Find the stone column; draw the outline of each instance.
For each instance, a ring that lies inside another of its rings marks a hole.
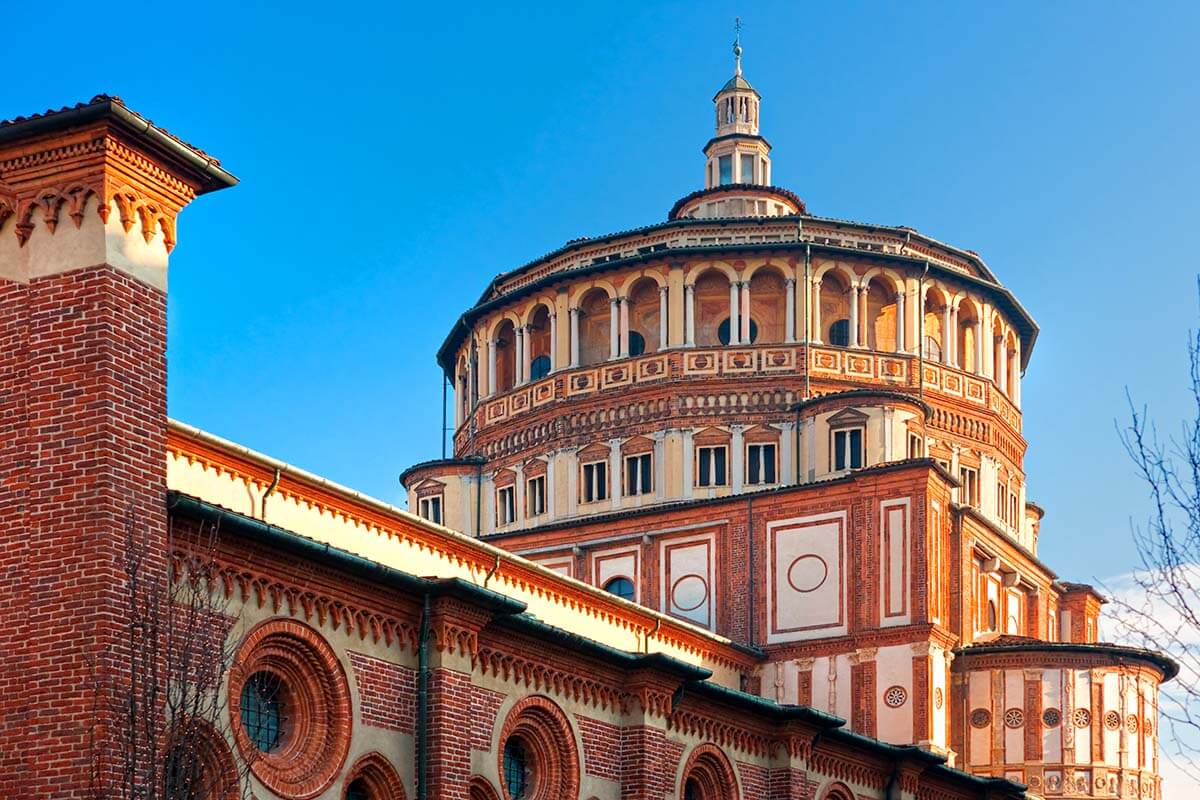
[[[666,284],[659,288],[659,349],[664,350],[668,348],[669,344],[669,312],[668,314],[669,288]]]
[[[694,430],[685,427],[682,431],[682,448],[681,461],[682,483],[682,496],[686,499],[693,497],[695,480],[693,474],[695,458],[694,449]]]
[[[811,312],[812,324],[810,341],[815,344],[822,344],[822,319],[820,301],[820,295],[821,281],[818,279],[813,281],[811,295],[812,295]]]
[[[796,326],[795,290],[796,282],[792,277],[785,280],[785,295],[786,299],[785,310],[785,343],[794,343],[796,340],[795,332]]]
[[[620,354],[620,325],[619,298],[610,298],[610,327],[609,331],[610,335],[610,360],[618,358]]]
[[[514,486],[514,513],[513,520],[525,520],[527,507],[526,500],[526,489],[523,464],[517,464],[514,468],[516,479]]]
[[[848,347],[855,348],[859,346],[859,287],[852,285],[849,290],[849,330]]]
[[[686,347],[695,347],[695,312],[694,289],[694,285],[687,285],[685,288],[685,315],[686,319],[685,342]]]
[[[557,493],[557,486],[556,481],[557,475],[556,464],[558,453],[556,450],[552,450],[548,453],[545,483],[545,508],[548,520],[553,522],[557,517],[555,500]]]
[[[740,332],[739,341],[744,344],[750,344],[752,341],[751,331],[750,294],[751,286],[749,281],[743,281],[738,284],[741,290],[740,307]]]
[[[804,436],[807,456],[806,461],[807,481],[814,481],[817,470],[816,453],[815,419],[810,417],[804,421]]]
[[[956,303],[951,310],[950,331],[949,339],[951,356],[950,361],[951,364],[961,369],[963,365],[959,346],[958,336],[959,332],[959,307]]]
[[[610,453],[609,458],[609,491],[611,504],[614,509],[621,508],[621,492],[622,478],[621,471],[623,466],[620,445],[620,439],[614,438],[609,440]]]
[[[493,338],[489,338],[488,343],[488,396],[495,395],[497,388],[496,369],[497,365],[497,341]]]
[[[982,324],[978,319],[973,327],[974,333],[975,365],[974,373],[981,376],[985,374],[983,363],[983,329]]]
[[[732,434],[731,439],[730,477],[730,484],[734,493],[742,493],[744,486],[745,468],[744,425],[731,425]]]
[[[952,364],[951,359],[953,337],[951,329],[951,309],[949,303],[943,305],[942,314],[942,343],[941,363],[948,365]]]
[[[1013,360],[1012,379],[1009,386],[1010,398],[1015,406],[1020,409],[1020,344],[1018,340],[1011,355]]]
[[[629,322],[629,298],[620,298],[619,305],[619,322],[620,326],[619,347],[619,353],[620,357],[627,357],[630,355],[629,340],[630,335]]]
[[[580,309],[577,307],[570,307],[569,314],[570,332],[569,330],[570,359],[569,368],[575,368],[579,366],[580,358],[579,321]]]
[[[729,344],[735,345],[740,343],[740,333],[741,329],[740,318],[740,313],[739,282],[735,280],[731,280],[730,284],[729,337]]]
[[[902,286],[896,295],[896,345],[895,349],[897,353],[902,353],[906,352],[906,338],[905,334],[906,320],[906,313],[905,292]]]
[[[514,385],[519,385],[524,383],[528,374],[526,357],[528,348],[526,334],[527,331],[526,326],[517,326],[515,330],[515,375]]]
[[[1001,337],[999,341],[1000,356],[999,361],[999,365],[1000,373],[998,377],[998,384],[1000,389],[1004,394],[1008,395],[1008,358],[1007,343],[1005,339]]]
[[[550,335],[550,351],[549,355],[551,372],[555,371],[559,368],[558,349],[558,331],[557,320],[558,316],[556,312],[549,315]]]

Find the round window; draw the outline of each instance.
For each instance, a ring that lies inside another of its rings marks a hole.
[[[731,340],[730,335],[730,319],[726,318],[720,324],[718,328],[718,339],[722,345],[729,345]],[[757,340],[758,328],[757,323],[751,318],[749,329],[750,329],[750,341],[747,343],[753,343]],[[740,342],[744,345],[748,342]]]
[[[1061,712],[1056,708],[1048,708],[1043,712],[1042,719],[1044,725],[1051,728],[1056,727],[1061,723]]]
[[[266,753],[276,750],[284,738],[286,689],[278,675],[264,671],[255,673],[243,685],[240,700],[240,713],[242,725],[250,740],[259,751]]]
[[[898,708],[904,705],[907,699],[907,691],[902,687],[897,685],[891,687],[884,692],[884,701],[887,706],[891,708]]]
[[[551,361],[549,356],[543,355],[533,359],[530,366],[530,380],[539,380],[545,377],[549,374],[551,367]]]
[[[970,723],[972,727],[981,729],[987,727],[991,721],[991,712],[984,708],[975,708],[970,715]]]
[[[835,347],[850,347],[850,320],[846,319],[839,319],[838,321],[829,326],[829,343]]]
[[[1089,710],[1085,708],[1076,708],[1072,715],[1072,720],[1075,727],[1080,728],[1088,727],[1091,722],[1091,714]]]
[[[1011,708],[1006,710],[1004,717],[1004,721],[1006,726],[1013,729],[1021,727],[1024,723],[1024,714],[1022,710],[1018,708]]]
[[[629,337],[628,350],[630,356],[639,356],[645,353],[646,349],[645,339],[642,334],[631,330],[628,335]]]
[[[635,589],[633,584],[628,578],[618,577],[607,582],[604,586],[604,590],[625,600],[634,601]]]
[[[503,761],[504,781],[510,800],[525,800],[528,795],[530,766],[525,746],[519,738],[512,737],[505,743]]]

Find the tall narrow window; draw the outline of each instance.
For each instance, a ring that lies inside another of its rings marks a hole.
[[[908,437],[907,456],[911,459],[924,457],[924,439],[919,435],[911,432]]]
[[[860,427],[854,427],[834,431],[833,438],[832,469],[836,471],[861,468],[864,464],[864,429]]]
[[[724,185],[733,183],[732,166],[732,157],[728,155],[724,156],[720,156],[718,162],[719,166],[720,184]]]
[[[746,184],[752,184],[756,183],[754,173],[755,159],[753,155],[747,154],[742,154],[740,160],[740,165],[741,171],[740,178],[740,182]]]
[[[651,457],[649,453],[630,456],[625,458],[624,492],[626,496],[635,496],[647,494],[652,491],[652,472]]]
[[[510,485],[497,490],[497,524],[501,526],[508,525],[515,521],[515,486]]]
[[[751,444],[747,446],[746,469],[746,483],[753,485],[768,485],[776,483],[776,446],[773,442],[768,444]]]
[[[582,469],[581,502],[587,503],[600,501],[608,498],[607,461],[600,461],[583,464]]]
[[[526,512],[528,517],[535,517],[545,513],[545,501],[546,481],[545,476],[537,476],[528,480],[526,493],[527,507]]]
[[[959,476],[961,484],[960,491],[960,501],[964,504],[974,507],[978,507],[979,503],[978,480],[978,471],[974,468],[962,466],[959,470]]]
[[[702,446],[697,448],[697,462],[696,485],[702,487],[727,485],[727,448],[723,445],[720,446]]]
[[[419,513],[421,517],[437,524],[442,524],[442,503],[443,499],[442,495],[429,497],[421,498],[419,502]]]

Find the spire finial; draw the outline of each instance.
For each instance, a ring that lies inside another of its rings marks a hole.
[[[738,77],[742,75],[741,57],[742,51],[740,43],[740,33],[742,26],[740,16],[735,18],[735,41],[733,46],[733,50],[735,57],[735,73]]]

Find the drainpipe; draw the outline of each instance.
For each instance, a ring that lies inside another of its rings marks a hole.
[[[806,243],[805,254],[805,302],[804,307],[805,311],[804,340],[804,345],[806,362],[804,376],[804,399],[811,398],[810,374],[811,358],[809,352],[811,321],[811,288],[810,283],[811,261],[811,245]]]
[[[481,536],[482,502],[482,461],[476,464],[476,504],[475,535],[477,538]]]
[[[747,521],[748,557],[749,561],[748,566],[748,610],[749,614],[748,627],[748,640],[751,647],[755,646],[755,576],[754,559],[755,551],[754,547],[753,520],[752,514],[753,508],[753,494],[747,497]]]
[[[919,318],[918,335],[918,354],[919,358],[918,373],[918,397],[923,400],[923,390],[924,340],[925,318],[923,285],[929,269],[929,262],[926,260],[919,282],[919,290],[916,304]]]
[[[281,470],[276,468],[271,482],[264,493],[260,503],[260,519],[265,521],[265,516],[267,501],[268,497],[275,491],[279,484],[281,476]]]
[[[442,390],[442,416],[441,439],[441,457],[444,461],[446,457],[447,410],[448,380],[443,373]]]
[[[429,698],[428,692],[429,676],[429,646],[431,606],[429,592],[424,593],[418,649],[417,721],[416,730],[416,754],[417,758],[416,791],[416,800],[428,800],[428,732]]]

